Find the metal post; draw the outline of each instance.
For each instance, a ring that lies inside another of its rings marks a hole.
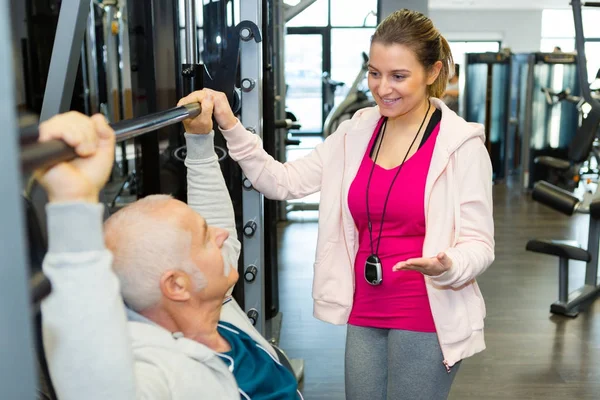
[[[466,119],[467,119],[467,111],[469,108],[469,85],[469,57],[465,54],[464,62],[461,68],[462,72],[460,73],[459,80],[459,115]],[[490,134],[487,131],[486,134]]]
[[[243,218],[244,224],[243,251],[243,261],[245,270],[256,267],[257,271],[256,278],[252,281],[245,284],[244,291],[246,312],[254,322],[256,329],[264,335],[265,331],[265,293],[264,230],[263,195],[252,189],[243,191]],[[262,79],[263,69],[262,44],[252,40],[241,40],[240,44],[242,95],[242,110],[241,121],[246,127],[262,137],[262,118],[263,112]],[[262,0],[249,0],[240,2],[240,20],[254,22],[259,29],[263,26],[262,21]],[[240,34],[244,35],[244,29]],[[244,188],[248,187],[244,183]]]
[[[97,49],[96,34],[94,0],[90,0],[90,7],[85,38],[86,60],[88,82],[87,86],[90,110],[91,115],[100,112],[99,97],[99,89],[98,80],[94,77],[98,77],[98,68]]]
[[[78,67],[81,47],[85,33],[90,4],[88,0],[66,0],[62,1],[53,50],[40,118],[40,122],[44,121],[59,113],[69,111]]]
[[[535,54],[530,54],[527,60],[527,73],[525,107],[524,125],[522,133],[521,154],[521,189],[524,191],[528,191],[531,177],[530,174],[530,159],[531,139],[533,98],[534,94],[533,92],[535,84],[534,80],[535,58]]]
[[[91,107],[90,88],[89,75],[84,72],[82,74],[83,82],[83,98],[84,114],[89,115],[91,114]],[[88,71],[88,64],[87,66],[88,59],[86,51],[86,47],[85,44],[81,46],[81,67],[83,71]]]
[[[512,144],[509,139],[511,138],[510,132],[511,130],[511,99],[512,77],[512,70],[513,66],[512,57],[511,53],[507,67],[508,71],[507,76],[507,84],[505,90],[506,101],[505,102],[505,111],[506,113],[504,122],[506,127],[504,137],[504,178],[506,182],[509,177],[511,169],[509,162],[509,155],[512,148]]]
[[[127,0],[119,0],[117,19],[119,26],[119,51],[121,83],[123,118],[126,119],[134,118],[133,107],[131,65],[131,58],[129,32],[129,24]]]
[[[569,258],[560,257],[559,260],[559,302],[567,305],[569,298],[569,277],[568,273],[569,269],[568,267],[569,263]]]
[[[586,267],[585,284],[594,287],[597,285],[598,266],[600,245],[600,220],[593,219],[590,215],[587,250],[591,257],[590,261],[587,263]]]
[[[182,85],[183,95],[187,95],[200,88],[199,84],[202,80],[203,72],[198,64],[198,49],[197,36],[196,13],[195,0],[185,0],[185,57],[182,66]],[[183,139],[180,134],[175,141],[177,147],[185,145]],[[185,175],[180,183],[185,184]],[[200,82],[197,80],[200,76]]]
[[[108,100],[108,109],[109,113],[108,118],[111,122],[117,122],[121,120],[120,82],[119,75],[119,67],[120,63],[119,56],[119,48],[118,37],[119,31],[117,15],[117,0],[104,0],[104,15],[103,19],[105,52],[105,63],[106,81]]]
[[[10,22],[9,1],[0,0],[0,68],[3,72],[0,76],[0,123],[4,131],[4,138],[0,151],[0,181],[3,193],[0,211],[0,253],[2,264],[0,271],[0,296],[2,303],[0,310],[0,385],[3,399],[34,399],[36,384],[33,353],[32,324],[29,303],[28,280],[27,276],[28,264],[26,257],[23,210],[20,195],[22,188],[21,176],[17,158],[19,153],[14,85],[14,78]],[[76,53],[81,49],[77,47]]]
[[[129,25],[127,0],[119,0],[118,9],[116,16],[118,25],[118,45],[120,80],[120,100],[121,108],[124,120],[128,120],[134,117],[133,108],[132,79],[131,74],[131,59],[130,52]],[[127,155],[127,143],[121,142],[121,172],[123,176],[129,176],[129,163]]]
[[[274,31],[273,48],[276,49],[275,54],[274,66],[275,76],[275,113],[277,121],[286,119],[286,106],[285,61],[285,36],[284,5],[283,0],[275,0],[275,5],[273,14],[274,22]],[[278,161],[286,162],[286,145],[288,133],[288,129],[279,129],[277,137]],[[287,220],[286,202],[280,202],[278,208],[278,219],[282,221]]]
[[[185,31],[186,61],[185,63],[193,65],[197,64],[198,47],[197,44],[196,15],[195,0],[185,0]]]

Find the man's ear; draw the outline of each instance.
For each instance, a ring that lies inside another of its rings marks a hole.
[[[170,300],[180,302],[188,301],[191,297],[192,289],[192,283],[189,277],[185,272],[169,270],[164,273],[161,277],[160,284],[160,288],[163,295]]]

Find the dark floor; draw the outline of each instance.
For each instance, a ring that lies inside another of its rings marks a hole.
[[[487,350],[465,361],[461,366],[449,399],[600,399],[600,300],[574,319],[550,316],[549,306],[557,297],[557,258],[525,252],[525,242],[533,237],[576,239],[585,245],[587,240],[587,216],[580,215],[569,218],[531,201],[516,190],[503,185],[498,185],[494,188],[496,232],[496,261],[478,280],[487,303],[486,334]],[[281,226],[280,261],[280,307],[283,314],[283,324],[280,343],[291,357],[305,359],[304,395],[307,400],[328,399],[344,399],[343,361],[345,334],[345,327],[335,326],[318,321],[312,315],[311,285],[312,281],[312,265],[316,243],[317,222],[295,222]],[[583,283],[584,263],[575,264],[570,275],[572,290]]]

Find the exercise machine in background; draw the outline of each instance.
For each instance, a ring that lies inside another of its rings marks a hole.
[[[553,240],[542,240],[538,239],[530,240],[527,244],[526,249],[534,252],[558,256],[559,260],[559,299],[551,305],[550,312],[572,317],[576,315],[600,295],[600,287],[598,283],[598,267],[600,243],[600,192],[596,191],[593,196],[585,196],[581,199],[573,194],[546,182],[539,182],[534,185],[532,193],[533,199],[567,215],[572,215],[575,211],[590,214],[587,249],[580,247],[577,243]],[[573,11],[576,38],[577,60],[577,67],[579,75],[579,82],[583,98],[592,107],[587,119],[592,114],[600,115],[600,102],[592,96],[588,80],[581,10],[582,5],[600,7],[600,3],[583,3],[579,0],[572,0],[571,4]],[[570,260],[582,261],[586,263],[586,268],[584,285],[569,294],[569,264]]]
[[[511,152],[514,148],[515,138],[508,135],[510,95],[511,59],[511,53],[508,51],[496,53],[470,53],[465,56],[465,84],[464,95],[460,97],[461,108],[467,121],[480,123],[485,126],[486,138],[486,147],[490,155],[492,163],[494,181],[501,181],[510,174],[510,161],[514,156]]]
[[[369,90],[365,85],[366,74],[368,71],[368,56],[363,51],[362,56],[363,62],[346,96],[338,105],[334,106],[333,103],[337,87],[345,85],[344,83],[332,81],[327,74],[323,77],[324,83],[327,88],[326,93],[328,93],[325,100],[328,113],[324,123],[323,132],[324,139],[334,133],[337,128],[343,121],[351,119],[355,112],[363,108],[374,106],[375,102]]]
[[[600,153],[598,147],[598,129],[600,122],[600,114],[595,110],[580,96],[571,96],[569,88],[557,93],[547,88],[542,88],[542,92],[545,94],[547,102],[551,107],[564,101],[571,104],[579,111],[579,127],[568,147],[567,158],[563,159],[549,156],[539,156],[534,159],[534,164],[545,167],[548,172],[546,181],[571,192],[575,190],[582,184],[586,186],[598,183]]]
[[[525,191],[532,190],[534,182],[548,178],[548,169],[540,164],[535,165],[535,158],[541,156],[549,156],[557,158],[567,158],[568,149],[577,131],[579,124],[579,115],[577,109],[570,104],[564,102],[558,106],[549,105],[546,101],[546,96],[540,89],[545,88],[560,89],[570,87],[572,95],[578,96],[581,91],[578,76],[579,62],[574,54],[560,53],[513,54],[510,117],[510,136],[516,137],[520,145],[516,152],[520,177],[521,188]],[[517,166],[515,161],[513,167]]]

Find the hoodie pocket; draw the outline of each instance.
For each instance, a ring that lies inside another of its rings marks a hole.
[[[435,289],[430,292],[430,301],[441,344],[454,344],[468,339],[474,331],[483,330],[483,319],[480,299],[476,296],[473,288],[473,284],[469,284],[459,289],[452,290],[448,289]]]
[[[483,300],[478,292],[480,293],[478,289],[477,285],[474,281],[462,290],[464,299],[467,305],[470,323],[473,330],[482,330],[484,327],[485,307],[483,303]]]
[[[346,258],[338,256],[346,250],[340,247],[344,244],[339,242],[327,242],[314,263],[313,296],[314,299],[330,303],[334,303],[346,307],[351,306],[353,293],[352,270],[348,267]]]
[[[430,296],[430,301],[433,313],[441,344],[453,344],[465,340],[471,335],[472,331],[470,320],[469,309],[462,294],[458,291],[442,290],[435,293],[435,305]]]

